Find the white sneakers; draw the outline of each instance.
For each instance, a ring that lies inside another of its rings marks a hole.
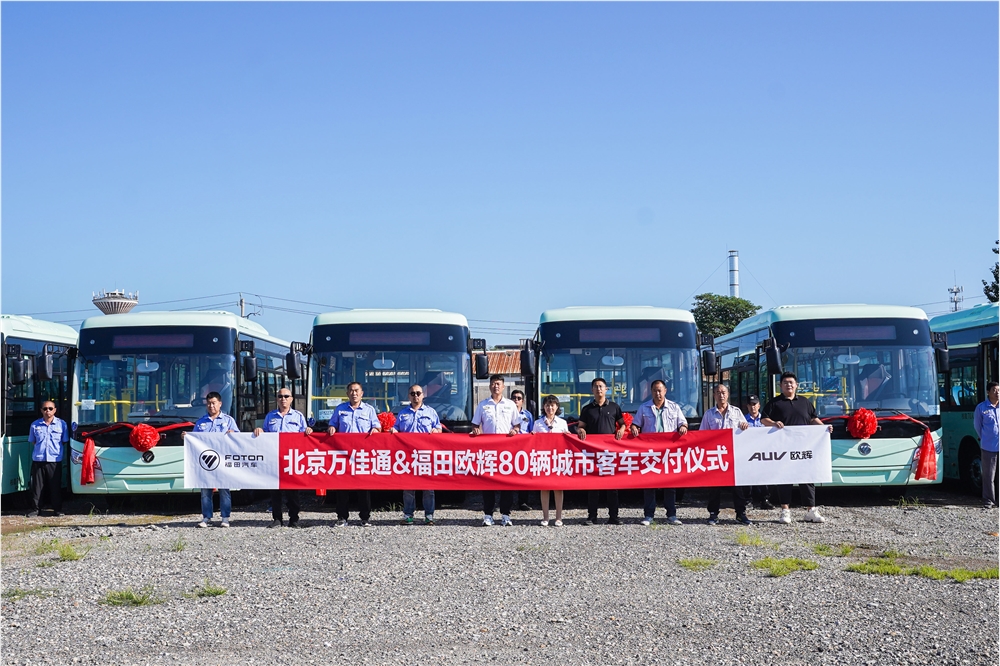
[[[197,525],[198,528],[207,528],[208,526],[208,522],[204,520]]]
[[[645,526],[650,526],[653,522],[653,518],[648,517],[644,517],[640,522],[640,525]]]
[[[494,524],[494,520],[492,516],[490,515],[484,515],[482,523],[483,526],[493,526]]]
[[[544,527],[548,527],[549,525],[549,521],[547,520],[544,520],[540,521],[540,526]]]
[[[821,523],[825,523],[825,518],[820,513],[817,507],[813,507],[806,512],[804,516],[804,522]],[[792,521],[790,509],[782,509],[778,522],[782,524],[790,524]]]
[[[511,519],[509,515],[502,515],[501,518],[501,524],[503,527],[512,526],[513,524]]]
[[[805,513],[804,520],[808,522],[819,523],[825,522],[825,518],[821,515],[817,507],[813,507]]]
[[[555,520],[554,524],[555,525],[553,526],[558,528],[563,526],[563,524],[562,520]]]

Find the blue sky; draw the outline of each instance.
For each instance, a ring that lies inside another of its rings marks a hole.
[[[116,287],[139,291],[150,309],[206,306],[236,308],[234,291],[262,295],[260,322],[280,338],[306,340],[312,317],[277,308],[316,312],[343,307],[434,307],[464,313],[491,343],[508,343],[530,333],[542,310],[570,305],[645,304],[688,308],[695,292],[727,293],[726,250],[740,251],[742,295],[760,305],[853,302],[923,305],[928,312],[945,312],[949,285],[964,285],[967,306],[984,301],[980,280],[989,277],[998,230],[998,13],[997,3],[637,3],[633,4],[20,3],[2,4],[2,311],[75,324],[92,313],[91,291]]]

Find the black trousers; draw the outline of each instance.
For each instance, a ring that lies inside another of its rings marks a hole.
[[[509,515],[513,504],[513,497],[514,491],[499,491],[499,502],[501,515]],[[483,492],[483,513],[490,516],[494,513],[496,504],[496,491],[489,490]]]
[[[613,520],[618,518],[619,514],[619,499],[617,490],[606,490],[606,494],[609,518]],[[600,491],[592,490],[588,492],[588,519],[595,523],[597,519]]]
[[[298,490],[272,490],[270,494],[272,509],[272,519],[278,521],[282,521],[282,497],[284,497],[287,503],[289,519],[289,523],[296,523],[299,519],[300,506]]]
[[[37,512],[40,508],[43,491],[47,490],[51,507],[55,511],[61,511],[61,496],[62,462],[43,462],[33,461],[31,467],[31,510]]]
[[[802,498],[806,507],[811,508],[816,506],[815,493],[815,484],[798,484],[800,489],[804,494]],[[777,485],[779,503],[783,505],[791,505],[792,493],[793,485]]]
[[[349,491],[345,490],[336,490],[337,515],[340,520],[349,520]],[[371,502],[370,491],[366,490],[357,491],[360,518],[363,522],[369,520],[371,512]]]
[[[737,516],[745,515],[747,508],[747,488],[736,486],[732,488],[733,505]],[[722,487],[709,487],[707,507],[710,515],[718,515],[721,502]]]

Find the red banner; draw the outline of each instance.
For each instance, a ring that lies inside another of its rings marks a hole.
[[[612,435],[589,435],[584,442],[574,435],[542,434],[516,436],[395,433],[312,435],[281,433],[279,437],[279,487],[283,489],[358,489],[381,490],[416,489],[436,490],[603,489],[734,486],[733,432],[729,430],[691,432],[682,436],[675,433],[645,434],[616,441]]]

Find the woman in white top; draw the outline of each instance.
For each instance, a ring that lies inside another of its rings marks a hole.
[[[560,406],[558,398],[551,394],[543,399],[543,415],[533,423],[532,433],[569,433],[567,421],[557,415]],[[543,519],[540,524],[544,527],[549,525],[549,492],[553,493],[555,498],[556,516],[554,526],[562,527],[562,515],[564,492],[560,490],[540,490]]]

